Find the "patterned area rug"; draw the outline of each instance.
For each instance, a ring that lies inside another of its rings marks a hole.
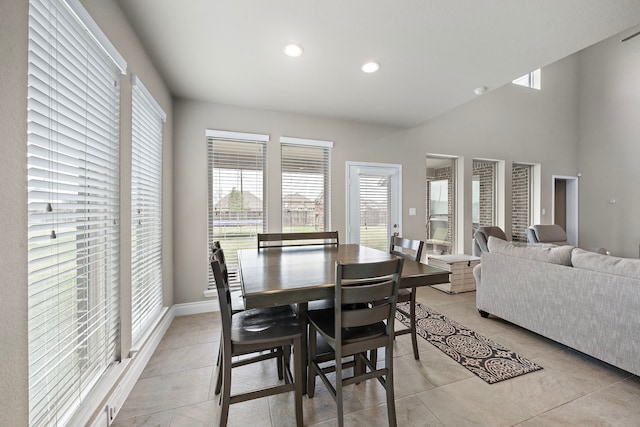
[[[424,305],[417,303],[416,312],[417,333],[444,353],[489,384],[495,383],[541,369],[542,367],[522,357],[516,353],[504,347],[473,331]],[[397,309],[396,318],[405,325],[409,326],[409,318]],[[397,308],[409,313],[409,303],[400,303]]]

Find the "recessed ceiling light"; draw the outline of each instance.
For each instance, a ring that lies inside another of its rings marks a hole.
[[[364,64],[363,64],[361,68],[363,72],[368,73],[373,73],[379,70],[380,66],[380,64],[376,62],[368,62]]]
[[[284,53],[288,56],[292,57],[296,57],[300,56],[303,52],[303,47],[297,44],[287,44],[283,49]]]

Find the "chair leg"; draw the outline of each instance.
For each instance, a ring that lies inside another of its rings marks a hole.
[[[228,419],[230,402],[231,384],[231,368],[232,370],[230,350],[226,350],[230,353],[225,352],[222,362],[221,367],[223,371],[222,388],[221,404],[220,413],[220,427],[226,427]]]
[[[303,337],[294,339],[294,380],[295,407],[296,421],[296,425],[299,427],[303,427],[303,410],[302,405],[303,383],[303,355],[301,349],[301,344]]]
[[[314,397],[315,385],[315,372],[314,361],[316,354],[317,349],[316,334],[316,329],[309,323],[308,331],[307,364],[307,395],[310,399]]]
[[[414,357],[417,360],[419,360],[419,356],[417,339],[416,326],[416,288],[413,288],[411,292],[410,301],[410,325],[411,331],[410,333],[412,342]]]
[[[219,346],[217,358],[216,366],[219,366],[221,361],[222,353],[222,351],[223,339],[221,335]]]
[[[217,366],[218,371],[217,373],[216,380],[215,395],[219,395],[221,391],[222,383],[222,378],[223,372],[225,368],[224,363],[226,363],[222,359],[224,356],[224,352],[222,340],[221,341],[220,346],[218,354],[218,360],[219,362]]]
[[[338,351],[336,352],[335,363],[336,368],[335,370],[336,384],[335,382],[336,394],[336,401],[337,411],[338,427],[344,427],[343,414],[343,397],[342,374],[342,367],[341,362],[342,358]]]
[[[388,413],[388,423],[390,427],[397,427],[395,404],[394,388],[393,375],[393,350],[391,341],[385,350],[385,365],[387,372],[385,380],[385,385],[387,401]]]
[[[291,349],[287,347],[289,346],[283,346],[282,349],[282,355],[277,357],[277,369],[278,379],[281,380],[285,377],[283,373],[285,364],[288,364],[287,353]]]

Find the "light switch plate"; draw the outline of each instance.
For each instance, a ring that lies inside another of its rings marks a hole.
[[[411,216],[415,216],[416,214],[416,208],[409,208],[409,215]]]

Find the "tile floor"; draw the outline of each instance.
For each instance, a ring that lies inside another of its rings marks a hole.
[[[449,295],[432,288],[420,288],[418,294],[419,301],[543,366],[542,370],[490,386],[419,337],[420,361],[414,360],[408,334],[396,339],[394,362],[397,420],[399,426],[586,426],[640,426],[640,378],[615,368],[497,318],[481,319],[475,308],[475,292]],[[218,400],[213,391],[215,380],[215,360],[220,334],[218,313],[176,317],[115,420],[114,427],[133,426],[218,426]],[[295,426],[292,392],[233,405],[230,410],[229,426]],[[375,380],[345,388],[345,426],[386,426],[386,410],[384,390]],[[313,399],[303,398],[305,426],[336,426],[334,401],[320,381]],[[275,364],[247,366],[233,371],[232,391],[251,388],[259,381],[266,384],[275,382]]]

